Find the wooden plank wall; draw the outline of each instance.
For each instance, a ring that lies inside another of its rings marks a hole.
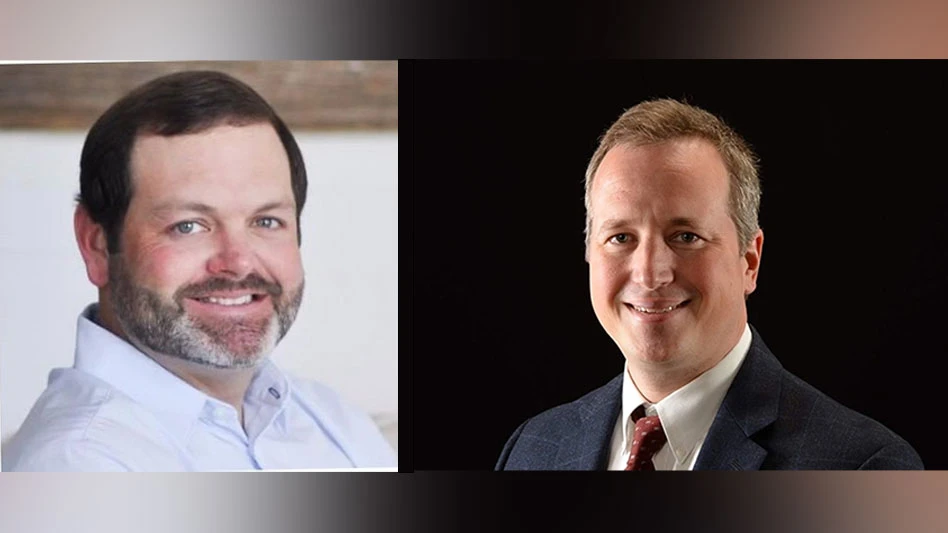
[[[0,129],[16,129],[87,130],[104,110],[128,91],[158,76],[183,70],[216,70],[228,73],[247,83],[259,92],[294,130],[397,130],[397,61],[284,61],[228,62],[209,61],[204,62],[173,62],[0,65]]]

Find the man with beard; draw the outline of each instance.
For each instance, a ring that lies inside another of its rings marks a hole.
[[[299,217],[305,201],[307,182],[302,156],[290,131],[269,105],[252,88],[224,74],[199,71],[165,75],[134,90],[110,107],[90,129],[81,156],[80,191],[74,221],[76,237],[90,281],[99,288],[99,302],[88,307],[78,319],[75,366],[52,371],[48,386],[3,454],[3,470],[60,471],[167,471],[383,467],[396,466],[396,456],[370,418],[321,385],[293,380],[281,372],[267,357],[291,326],[302,299],[304,279],[300,255]]]

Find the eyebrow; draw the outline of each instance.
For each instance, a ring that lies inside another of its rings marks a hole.
[[[174,201],[170,201],[158,205],[151,212],[156,216],[160,216],[170,212],[183,211],[191,211],[209,215],[213,214],[218,210],[210,205],[199,202],[185,202],[181,203]],[[287,200],[266,203],[256,209],[255,214],[268,211],[286,209],[291,210],[295,210],[295,203]]]
[[[608,231],[629,225],[629,220],[622,218],[611,218],[604,221],[598,228],[598,232]],[[668,221],[668,225],[675,226],[700,227],[701,225],[697,220],[689,217],[676,217]]]
[[[670,225],[675,226],[680,226],[699,227],[702,225],[695,219],[687,217],[677,217],[670,220]]]
[[[627,225],[627,221],[624,219],[609,218],[611,219],[606,219],[603,223],[598,226],[597,232],[607,231],[615,228],[620,227]]]
[[[287,201],[275,201],[263,205],[256,210],[255,213],[259,213],[267,211],[280,210],[282,209],[295,210],[295,202]]]

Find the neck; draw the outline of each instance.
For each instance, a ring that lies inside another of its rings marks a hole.
[[[637,372],[627,365],[627,371],[634,385],[644,399],[650,403],[654,404],[660,401],[686,384],[677,379],[673,380],[658,378],[647,373]]]
[[[651,403],[656,403],[683,387],[713,367],[722,360],[723,356],[705,366],[699,367],[680,367],[670,368],[660,363],[645,363],[634,366],[631,362],[627,363],[626,370],[635,386],[644,399]]]

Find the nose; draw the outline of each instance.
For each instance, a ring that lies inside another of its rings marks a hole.
[[[242,279],[255,270],[255,255],[248,240],[248,236],[243,235],[238,232],[231,232],[221,230],[215,243],[216,248],[207,263],[207,271],[216,276]]]
[[[672,282],[674,278],[674,253],[663,239],[649,239],[641,242],[634,251],[631,258],[632,266],[632,281],[643,288],[651,290],[658,289]]]

